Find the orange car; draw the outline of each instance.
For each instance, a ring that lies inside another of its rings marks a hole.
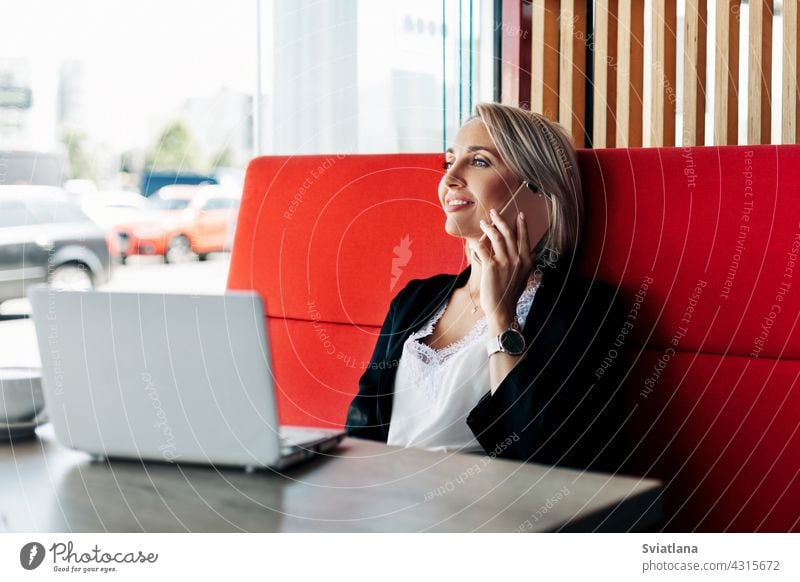
[[[138,213],[136,220],[126,224],[119,224],[114,227],[120,250],[120,257],[123,263],[129,255],[161,255],[166,263],[185,261],[196,255],[200,261],[206,260],[208,253],[229,250],[238,213],[239,199],[226,192],[222,187],[214,185],[188,186],[176,185],[163,188],[151,197],[148,208]]]

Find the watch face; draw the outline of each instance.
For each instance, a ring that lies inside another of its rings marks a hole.
[[[525,349],[525,343],[524,336],[519,332],[510,328],[501,334],[499,340],[503,350],[504,351],[511,355],[519,355],[523,353]]]

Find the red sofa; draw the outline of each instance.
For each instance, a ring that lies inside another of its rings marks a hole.
[[[628,370],[623,386],[626,404],[624,472],[656,476],[666,481],[664,531],[800,531],[800,332],[797,325],[800,309],[800,146],[720,147],[582,150],[579,154],[587,205],[580,269],[619,287],[628,305],[628,325],[619,332],[628,349],[617,354]],[[442,154],[269,157],[254,159],[248,169],[228,281],[229,289],[255,289],[265,298],[281,422],[341,428],[391,298],[411,279],[465,268],[461,244],[443,232],[444,217],[435,193],[442,171]]]

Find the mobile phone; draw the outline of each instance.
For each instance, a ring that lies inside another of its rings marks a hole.
[[[529,248],[532,251],[549,229],[550,223],[550,211],[547,195],[539,195],[536,189],[527,180],[516,190],[504,207],[498,213],[516,234],[518,213],[523,212],[526,220]],[[481,243],[486,236],[485,232],[479,239]]]

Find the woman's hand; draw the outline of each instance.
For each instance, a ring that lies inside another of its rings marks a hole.
[[[515,317],[517,303],[526,286],[533,265],[533,261],[528,241],[527,224],[521,212],[516,216],[516,233],[510,226],[493,208],[491,214],[492,225],[481,220],[481,228],[487,236],[481,242],[470,242],[473,251],[479,259],[481,265],[480,304],[489,321],[491,333],[497,333],[508,328]]]

